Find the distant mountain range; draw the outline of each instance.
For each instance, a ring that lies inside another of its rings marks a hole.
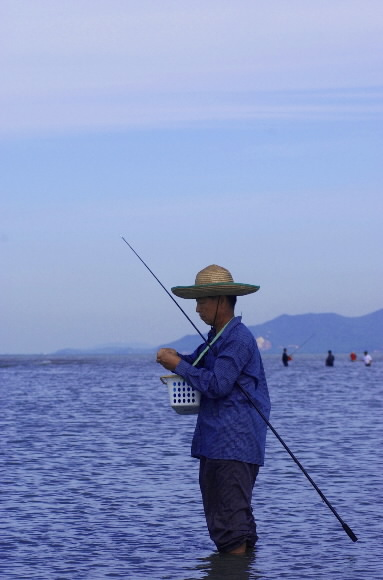
[[[373,313],[358,317],[346,317],[332,313],[324,314],[284,315],[263,324],[249,327],[256,339],[261,350],[270,353],[279,353],[283,347],[290,349],[300,347],[300,351],[313,354],[327,352],[330,348],[333,352],[342,353],[372,351],[383,351],[383,308]]]
[[[348,353],[354,351],[359,354],[365,350],[372,351],[383,351],[383,309],[370,314],[358,317],[347,317],[330,313],[318,314],[282,315],[266,323],[248,327],[256,339],[261,352],[272,354],[280,353],[285,346],[290,351],[297,350],[309,354],[325,353],[330,349],[335,353]],[[126,345],[122,344],[106,345],[85,350],[73,349],[62,349],[54,354],[128,354],[153,352],[162,346],[174,347],[178,352],[184,353],[193,351],[202,341],[201,336],[197,335],[187,335],[170,343],[153,348],[135,344]]]
[[[379,350],[383,352],[383,308],[373,313],[358,317],[346,317],[330,313],[320,314],[282,315],[268,322],[258,325],[248,327],[256,339],[260,350],[265,353],[276,354],[281,352],[284,347],[291,351],[298,349],[302,352],[313,354],[326,353],[329,349],[334,352],[341,353],[358,352]],[[174,348],[179,352],[190,352],[201,343],[201,338],[197,335],[188,335],[165,346]]]
[[[110,343],[112,344],[100,345],[93,347],[80,349],[78,348],[66,348],[58,350],[51,354],[63,356],[70,355],[96,354],[105,355],[112,355],[119,354],[123,355],[128,354],[141,354],[155,352],[158,347],[150,347],[144,344],[140,344],[132,343],[128,344],[122,343]]]

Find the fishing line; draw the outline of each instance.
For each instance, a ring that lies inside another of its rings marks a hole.
[[[347,534],[353,542],[357,542],[358,538],[348,525],[344,522],[335,509],[307,472],[300,462],[271,424],[264,414],[260,411],[244,388],[238,383],[236,383],[239,388],[267,425],[297,465],[320,496],[324,502],[329,508],[340,523]],[[178,303],[144,261],[122,235],[122,239],[139,259],[181,311],[201,337],[206,344],[208,344],[207,340]]]
[[[315,336],[315,333],[313,333],[302,343],[293,350],[290,354],[290,355],[294,354],[299,350],[310,340]]]

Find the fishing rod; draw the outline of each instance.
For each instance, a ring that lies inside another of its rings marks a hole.
[[[290,357],[293,353],[294,354],[299,350],[310,340],[315,336],[315,333],[313,333],[302,343],[298,346],[294,348],[296,349],[291,353]]]
[[[324,502],[329,508],[342,526],[344,530],[353,542],[357,542],[358,538],[348,525],[344,522],[335,509],[310,476],[297,458],[271,424],[264,414],[260,411],[244,388],[238,383],[236,383],[241,391],[258,413],[297,465],[320,496]],[[205,343],[208,344],[207,340],[185,312],[154,273],[122,235],[122,239],[139,259],[181,311],[202,338]]]
[[[167,289],[144,261],[127,241],[122,235],[121,237],[122,239],[128,246],[152,275],[160,285],[164,289],[167,294],[180,310],[205,342],[207,342],[206,339],[194,323],[190,318],[184,311]]]

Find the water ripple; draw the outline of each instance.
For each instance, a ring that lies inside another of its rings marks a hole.
[[[170,410],[164,386],[159,381],[159,368],[149,357],[120,357],[58,358],[0,357],[1,432],[0,453],[1,520],[0,549],[1,577],[7,580],[98,579],[114,578],[187,580],[200,579],[296,579],[382,580],[380,560],[382,505],[381,491],[382,455],[382,395],[383,361],[375,361],[370,369],[337,356],[336,367],[327,369],[319,357],[300,357],[286,370],[277,358],[264,358],[273,404],[271,422],[340,515],[360,538],[355,545],[274,436],[268,434],[267,461],[257,481],[253,504],[261,538],[254,553],[244,558],[217,555],[206,531],[198,487],[198,463],[189,456],[195,416],[182,417]]]

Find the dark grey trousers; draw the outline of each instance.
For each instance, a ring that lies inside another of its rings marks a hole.
[[[256,528],[251,502],[253,489],[259,469],[258,465],[238,461],[228,460],[212,459],[200,457],[200,465],[199,480],[206,520],[210,536],[219,551],[224,552],[230,551],[247,542],[248,547],[253,547],[257,539]]]

